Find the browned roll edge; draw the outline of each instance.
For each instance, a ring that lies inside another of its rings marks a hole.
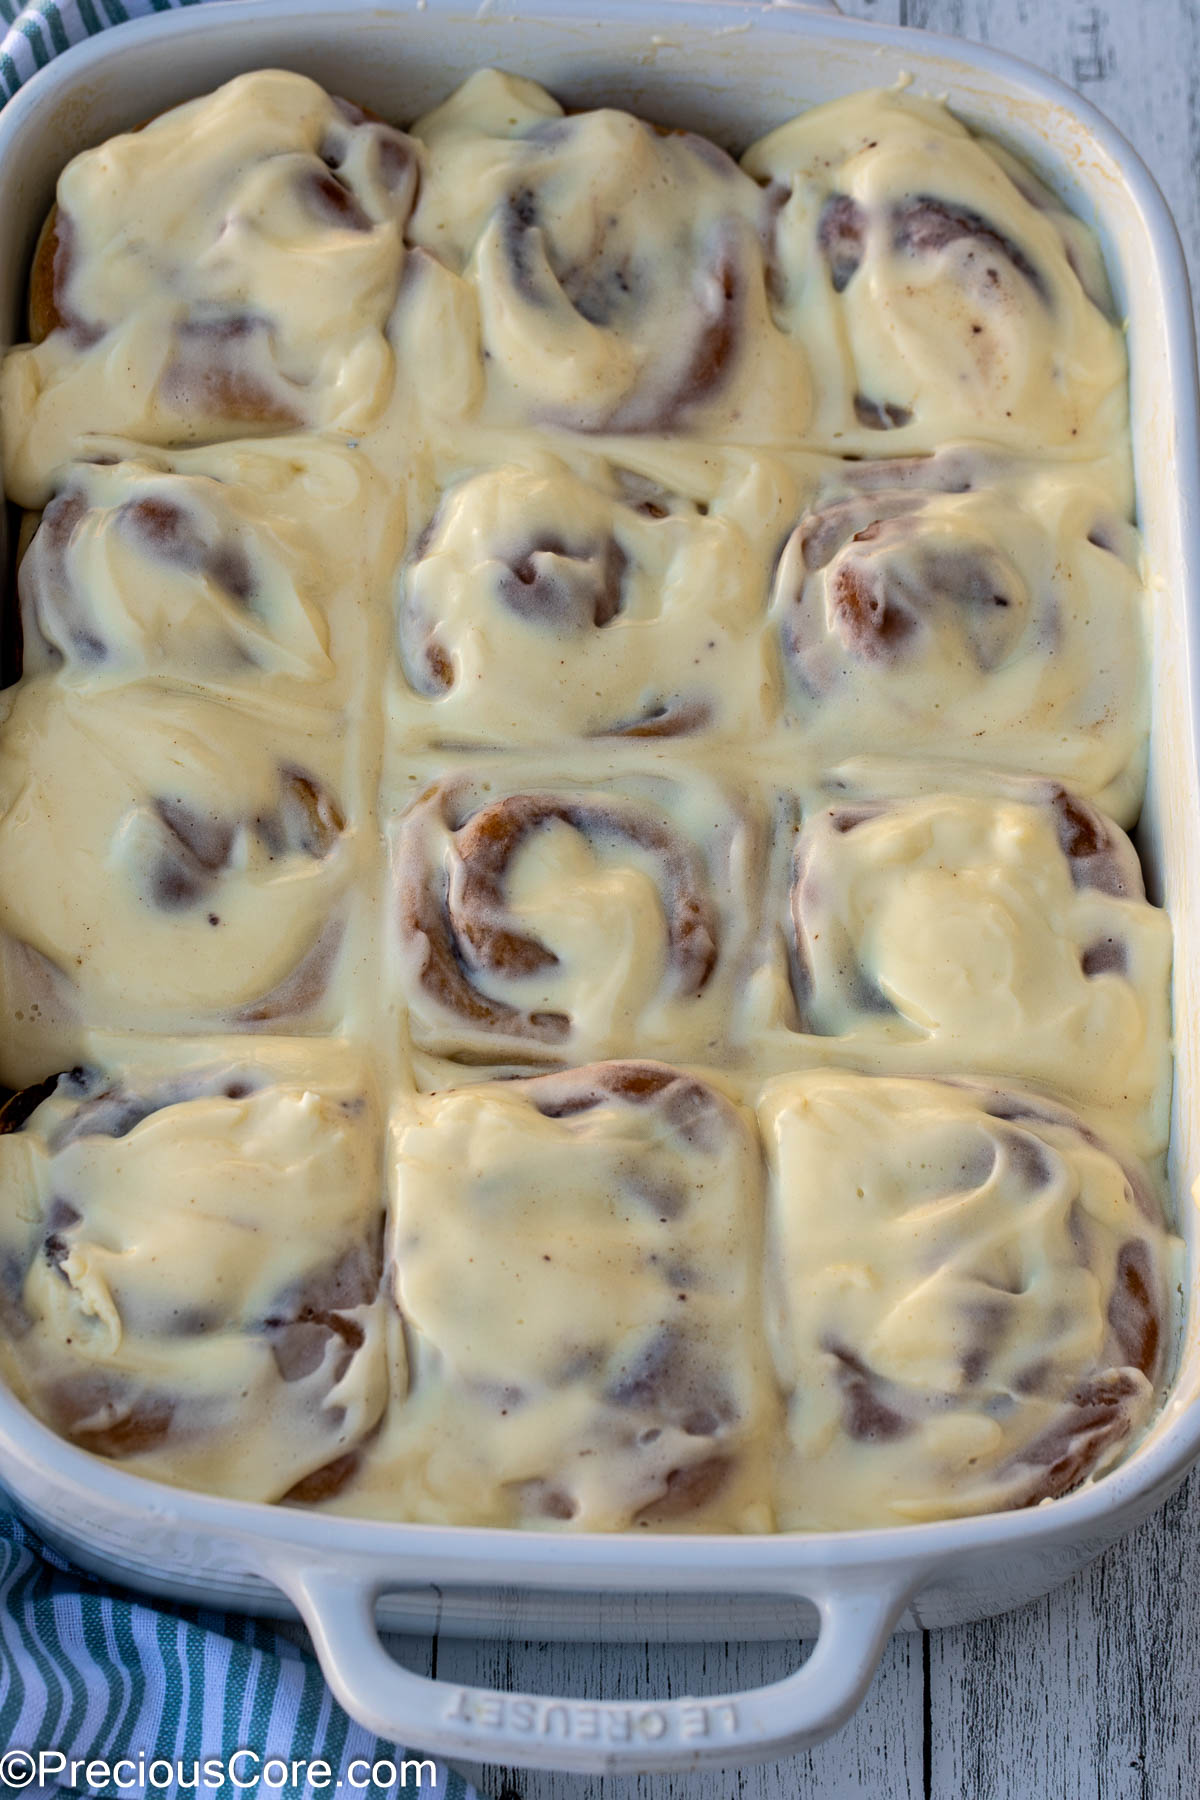
[[[60,241],[58,232],[59,208],[56,200],[45,219],[35,246],[29,282],[27,320],[30,337],[34,343],[39,343],[65,323],[55,297],[55,264]],[[382,116],[357,102],[346,102],[349,107],[360,114],[364,120],[380,124],[390,124]],[[130,133],[140,132],[162,114],[156,114],[129,127]]]
[[[58,229],[59,209],[55,202],[46,218],[36,244],[30,278],[28,301],[28,326],[32,342],[40,343],[63,323],[55,295],[54,267],[59,243]]]

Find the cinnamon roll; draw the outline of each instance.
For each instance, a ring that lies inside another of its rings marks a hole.
[[[1106,1470],[1146,1426],[1166,1376],[1173,1256],[1155,1185],[1168,1122],[1170,934],[1123,833],[1142,797],[1148,677],[1122,345],[1094,238],[1012,157],[910,92],[862,95],[805,114],[735,161],[709,141],[610,108],[570,114],[535,83],[485,70],[404,134],[294,73],[258,70],[74,159],[62,175],[31,273],[31,336],[0,373],[6,492],[24,514],[1,673],[0,886],[0,1202],[0,1379],[75,1445],[177,1485],[364,1516],[559,1530],[761,1531],[877,1525],[1041,1503]]]
[[[305,438],[282,438],[175,454],[70,466],[41,518],[18,570],[26,675],[58,670],[73,683],[106,684],[147,675],[257,693],[291,683],[343,690],[361,658],[361,602],[375,582],[396,516],[363,460],[334,445]]]
[[[250,1029],[274,1023],[307,1030],[336,1019],[336,993],[330,989],[357,861],[357,844],[329,759],[327,718],[322,714],[305,734],[293,715],[287,725],[169,689],[131,687],[82,697],[38,681],[23,686],[0,741],[0,928],[6,948],[1,965],[13,1030],[6,1036],[4,1074],[18,1084],[36,1051],[45,1004],[36,984],[48,978],[61,1006],[91,1026],[183,1031],[225,1024]]]
[[[758,822],[713,784],[695,776],[511,788],[477,777],[450,778],[417,801],[391,833],[400,981],[414,1040],[422,1049],[467,1062],[563,1062],[649,1051],[712,1061],[732,1053],[740,1033],[739,994],[754,927]]]
[[[797,435],[808,420],[810,384],[806,355],[772,321],[767,303],[764,246],[768,206],[762,191],[715,145],[690,133],[662,132],[626,113],[608,109],[569,115],[536,83],[484,70],[412,128],[423,154],[421,194],[410,224],[411,243],[440,262],[469,293],[450,315],[457,327],[475,312],[484,416],[494,423],[551,423],[585,431],[692,431],[733,439]]]
[[[943,105],[894,89],[860,94],[808,111],[753,146],[741,164],[772,200],[774,317],[806,346],[816,385],[814,436],[862,442],[885,432],[896,447],[927,447],[969,434],[1032,449],[1108,450],[1127,430],[1126,363],[1121,330],[1111,313],[1097,242],[1014,157],[972,135]]]
[[[771,601],[785,668],[788,727],[810,758],[830,767],[862,751],[890,755],[928,754],[1045,774],[1105,801],[1126,819],[1136,815],[1142,788],[1147,722],[1146,653],[1137,533],[1117,509],[1106,471],[1027,463],[961,445],[921,461],[859,462],[833,466],[783,549]]]
[[[511,465],[471,476],[449,489],[403,576],[398,603],[398,638],[405,686],[394,707],[401,733],[435,741],[510,744],[569,738],[674,738],[760,729],[770,707],[761,628],[765,581],[761,548],[736,516],[737,494],[726,512],[628,473],[612,471],[603,485],[585,480],[555,458],[544,457],[534,466]],[[768,498],[757,505],[769,518],[772,508]]]
[[[758,1300],[762,1180],[753,1129],[738,1108],[701,1082],[661,1063],[610,1062],[527,1080],[454,1090],[401,1106],[394,1122],[390,1253],[396,1299],[407,1328],[412,1386],[399,1418],[389,1473],[408,1516],[577,1529],[765,1529],[770,1523],[763,1453],[774,1410]]]
[[[320,1500],[346,1486],[384,1409],[388,1386],[377,1127],[362,1070],[330,1054],[303,1069],[253,1056],[134,1074],[77,1069],[23,1097],[0,1139],[0,1347],[9,1378],[27,1404],[54,1429],[81,1447],[159,1480],[247,1499]]]
[[[376,415],[391,386],[393,359],[384,333],[402,272],[404,226],[416,195],[418,154],[411,140],[297,74],[267,70],[243,75],[222,88],[75,158],[60,177],[57,204],[39,250],[32,283],[34,343],[9,356],[3,378],[8,493],[23,505],[43,505],[54,467],[79,455],[90,434],[119,433],[148,444],[186,443],[302,427],[359,430]]]
[[[1166,1144],[1168,1086],[1170,923],[1159,909],[1147,904],[1137,854],[1122,831],[1088,805],[1058,788],[1022,799],[946,794],[900,800],[837,803],[808,818],[796,844],[792,898],[797,1003],[805,1030],[834,1038],[897,1069],[975,1070],[1041,1082],[1103,1111],[1113,1128],[1133,1131],[1147,1154]]]
[[[1062,1108],[997,1089],[820,1070],[782,1078],[770,1086],[759,1109],[771,1167],[769,1230],[775,1347],[789,1400],[787,1442],[777,1491],[780,1528],[875,1526],[1039,1504],[1104,1471],[1147,1423],[1155,1407],[1168,1355],[1168,1307],[1177,1247],[1164,1228],[1157,1194],[1143,1169],[1124,1162]]]

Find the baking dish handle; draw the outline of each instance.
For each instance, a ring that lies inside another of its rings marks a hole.
[[[803,1597],[815,1604],[821,1621],[817,1643],[800,1669],[775,1684],[730,1695],[621,1703],[507,1693],[440,1682],[405,1669],[385,1649],[376,1630],[375,1606],[389,1583],[354,1577],[341,1569],[310,1564],[271,1572],[303,1616],[330,1687],[347,1712],[380,1737],[411,1747],[481,1761],[578,1773],[637,1773],[744,1764],[799,1751],[835,1731],[851,1716],[869,1688],[891,1630],[926,1571],[907,1566],[903,1578],[839,1574],[837,1585],[822,1594],[817,1577],[803,1585]]]

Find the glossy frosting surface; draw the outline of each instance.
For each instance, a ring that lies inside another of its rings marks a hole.
[[[64,170],[31,277],[31,338],[0,371],[6,491],[25,511],[0,739],[0,1076],[17,1094],[0,1117],[0,1360],[25,1402],[79,1446],[167,1482],[366,1515],[559,1531],[837,1529],[1036,1504],[1104,1472],[1147,1428],[1170,1372],[1177,1270],[1162,1173],[1170,1092],[1169,922],[1147,899],[1134,843],[1148,732],[1147,595],[1135,515],[1124,346],[1097,245],[1030,170],[907,90],[853,96],[783,126],[742,156],[611,108],[574,114],[520,74],[481,71],[422,120],[383,122],[292,73],[261,70],[81,155]]]
[[[290,426],[359,429],[377,413],[390,388],[393,359],[384,333],[404,266],[403,228],[416,190],[416,155],[407,138],[331,98],[306,77],[261,70],[77,157],[60,177],[53,246],[53,293],[34,329],[54,325],[42,342],[14,353],[6,365],[3,396],[9,436],[8,491],[24,505],[44,503],[47,467],[87,452],[94,433],[124,433],[145,444],[216,440]]]
[[[761,1319],[761,1194],[758,1147],[751,1124],[718,1094],[662,1065],[614,1063],[513,1083],[466,1087],[416,1102],[394,1118],[392,1248],[396,1298],[411,1327],[414,1384],[410,1418],[397,1418],[398,1460],[411,1466],[412,1506],[419,1516],[470,1516],[476,1509],[501,1524],[539,1515],[596,1530],[677,1521],[720,1529],[763,1529],[771,1521],[767,1454],[776,1407]]]
[[[996,146],[979,141],[942,106],[897,88],[816,107],[751,147],[742,164],[777,199],[774,246],[778,319],[806,343],[818,386],[813,433],[888,432],[890,454],[969,433],[1031,449],[1106,450],[1127,427],[1124,347],[1095,242],[1030,172]]]
[[[17,1383],[37,1409],[81,1446],[130,1460],[141,1472],[250,1498],[275,1499],[357,1451],[384,1411],[389,1387],[388,1322],[380,1293],[381,1248],[374,1122],[366,1073],[345,1055],[265,1056],[225,1046],[225,1059],[141,1058],[138,1081],[120,1089],[66,1079],[29,1129],[0,1138],[0,1184],[25,1196],[25,1209],[5,1208],[1,1223],[4,1319],[19,1349]]]
[[[775,1338],[788,1401],[788,1444],[780,1486],[780,1525],[906,1522],[1026,1503],[1068,1490],[1087,1467],[1110,1462],[1152,1409],[1165,1346],[1160,1322],[1173,1269],[1152,1195],[1092,1136],[1059,1110],[991,1089],[815,1070],[770,1084],[760,1106],[771,1167],[771,1228],[775,1250]]]

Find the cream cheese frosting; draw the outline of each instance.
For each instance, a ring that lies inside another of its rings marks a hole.
[[[560,423],[582,430],[698,430],[715,438],[798,436],[809,422],[810,374],[804,349],[774,325],[768,306],[764,194],[723,151],[695,133],[661,132],[630,114],[610,109],[568,115],[537,83],[482,70],[412,128],[424,152],[420,194],[410,227],[410,242],[434,256],[469,291],[459,310],[478,319],[483,405],[495,421]]]
[[[973,1071],[1022,1077],[1102,1108],[1117,1130],[1131,1132],[1146,1152],[1164,1145],[1168,1086],[1170,928],[1162,912],[1146,904],[1136,852],[1120,830],[1060,791],[1035,802],[951,794],[829,807],[809,817],[796,843],[792,897],[797,1003],[802,1022],[811,1031],[851,1039],[856,1054],[894,1067]]]
[[[1051,774],[1126,818],[1136,810],[1142,783],[1148,705],[1138,539],[1098,469],[1069,464],[1053,467],[961,444],[927,458],[852,462],[830,466],[779,559],[771,599],[784,671],[786,724],[799,756],[833,766],[866,747],[877,754],[910,758],[930,755]]]
[[[43,504],[49,471],[86,451],[91,434],[123,434],[150,445],[215,440],[290,426],[358,430],[376,414],[388,395],[393,366],[385,331],[403,269],[403,232],[417,186],[417,152],[409,139],[295,73],[257,70],[73,159],[58,182],[49,335],[7,358],[0,396],[6,422],[8,491],[23,505]]]
[[[775,1408],[760,1320],[761,1200],[758,1146],[749,1121],[722,1095],[676,1070],[648,1063],[607,1063],[524,1081],[463,1088],[400,1107],[393,1121],[391,1255],[397,1301],[408,1324],[414,1386],[409,1418],[400,1417],[402,1484],[414,1516],[483,1516],[497,1523],[566,1522],[588,1530],[638,1526],[758,1530],[770,1525],[764,1458]]]
[[[370,1074],[352,1057],[321,1051],[302,1060],[212,1047],[189,1061],[148,1057],[140,1079],[85,1070],[63,1077],[19,1129],[0,1137],[0,1190],[22,1201],[0,1211],[1,1306],[13,1343],[5,1362],[29,1404],[77,1443],[171,1482],[215,1487],[238,1497],[276,1500],[303,1484],[314,1499],[343,1481],[387,1403],[389,1339],[381,1286],[382,1205]]]
[[[696,776],[500,789],[491,780],[447,782],[422,798],[399,820],[393,838],[399,980],[414,1040],[429,1051],[470,1062],[567,1063],[641,1051],[718,1064],[727,1057],[739,1031],[738,994],[754,952],[758,897],[755,878],[762,826],[737,795]]]
[[[1144,780],[1148,683],[1139,537],[1128,521],[1128,474],[1121,457],[1052,466],[976,443],[954,443],[927,457],[858,461],[724,449],[688,459],[667,446],[610,438],[584,459],[556,439],[556,455],[526,435],[520,458],[445,483],[427,524],[415,537],[396,584],[397,675],[387,701],[396,744],[404,749],[680,738],[721,746],[736,770],[738,745],[753,739],[757,757],[797,788],[817,785],[826,771],[865,751],[894,759],[957,762],[1054,776],[1125,822],[1136,816]],[[469,440],[481,461],[496,453],[487,437]]]
[[[449,487],[403,574],[397,601],[397,630],[404,684],[392,706],[399,730],[416,741],[492,743],[620,736],[654,738],[702,733],[735,736],[763,728],[774,710],[768,644],[763,631],[766,537],[783,500],[768,471],[732,470],[716,503],[672,491],[669,469],[658,482],[635,470],[603,468],[589,481],[555,457],[544,456],[483,471]]]
[[[329,981],[346,919],[357,854],[355,823],[348,817],[325,720],[247,711],[169,688],[125,688],[87,698],[44,679],[25,683],[5,727],[0,767],[0,926],[7,942],[3,968],[17,1024],[36,1037],[38,1007],[24,950],[53,970],[62,1008],[88,1026],[174,1030],[286,1021],[294,1025],[337,1017]]]
[[[19,569],[26,675],[56,668],[70,685],[104,686],[149,676],[247,695],[299,686],[301,703],[345,701],[348,672],[360,647],[362,595],[382,580],[404,531],[403,504],[387,492],[368,459],[332,442],[307,435],[157,455],[114,440],[112,460],[74,465],[40,519]]]
[[[6,491],[26,511],[0,734],[0,1076],[20,1092],[0,1117],[0,1361],[21,1397],[77,1445],[173,1483],[363,1515],[560,1530],[832,1530],[1038,1503],[1105,1471],[1149,1423],[1170,1367],[1175,1254],[1161,1198],[1170,1078],[1169,931],[1125,835],[1141,805],[1150,682],[1122,343],[1096,242],[1032,173],[932,102],[900,90],[848,97],[778,129],[742,157],[612,108],[573,113],[519,74],[481,71],[405,133],[292,73],[259,70],[75,159],[63,173],[32,276],[31,335],[0,371]]]
[[[788,1428],[777,1488],[781,1529],[905,1522],[1033,1503],[1066,1491],[1087,1470],[1109,1464],[1150,1414],[1166,1347],[1162,1326],[1173,1261],[1155,1195],[1146,1183],[1060,1108],[987,1087],[811,1070],[769,1084],[759,1107],[771,1169],[772,1317],[774,1347],[788,1400]]]
[[[748,150],[742,166],[774,196],[774,317],[807,346],[816,388],[812,435],[878,454],[879,433],[887,433],[889,455],[971,434],[1036,451],[1105,449],[1127,430],[1126,355],[1095,241],[1024,166],[975,136],[942,105],[897,89],[857,94],[807,111]]]

